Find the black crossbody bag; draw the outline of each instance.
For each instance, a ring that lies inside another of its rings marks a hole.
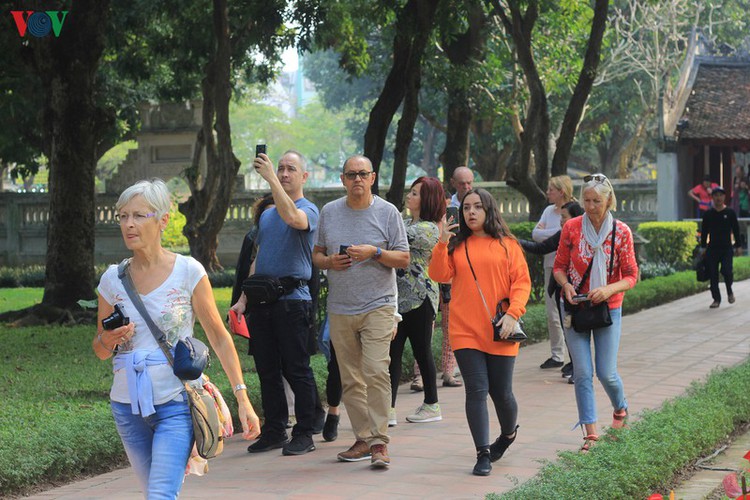
[[[504,339],[500,336],[502,327],[496,324],[507,313],[503,308],[503,304],[507,303],[510,308],[510,300],[507,298],[502,299],[497,303],[495,316],[493,317],[479,284],[474,270],[469,257],[468,248],[468,242],[464,240],[464,244],[467,260],[480,296],[490,319],[493,329],[493,341],[498,342],[506,341],[513,342],[523,342],[528,338],[522,328],[522,321],[520,317],[517,321],[513,332],[508,337]]]
[[[593,306],[590,301],[583,302],[575,305],[569,304],[566,299],[565,303],[566,309],[572,314],[572,326],[576,332],[583,333],[599,328],[603,328],[612,325],[612,321],[607,300]],[[613,224],[610,259],[608,277],[611,277],[613,270],[614,253],[616,229],[617,220],[613,220]],[[593,262],[593,257],[575,293],[578,294],[583,286],[589,278]]]

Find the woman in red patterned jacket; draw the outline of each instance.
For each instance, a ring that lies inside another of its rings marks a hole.
[[[628,407],[622,381],[617,371],[617,355],[620,344],[622,304],[625,292],[636,284],[638,272],[631,231],[627,225],[614,219],[610,211],[617,205],[612,183],[603,174],[585,175],[581,195],[585,212],[583,216],[572,219],[563,227],[553,271],[555,279],[562,288],[562,297],[571,305],[578,304],[574,296],[581,294],[594,306],[606,301],[611,318],[611,325],[580,332],[571,327],[567,317],[564,325],[567,344],[574,367],[575,389],[580,424],[584,430],[584,444],[580,451],[586,452],[598,438],[596,426],[597,420],[593,383],[594,362],[597,375],[614,408],[612,428],[624,427]],[[591,336],[594,341],[595,357],[591,349]]]

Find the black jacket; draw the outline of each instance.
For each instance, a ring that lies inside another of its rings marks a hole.
[[[561,236],[561,231],[555,232],[555,234],[541,242],[537,242],[521,239],[519,241],[524,251],[538,255],[542,255],[557,251]],[[551,297],[555,296],[555,294],[560,288],[552,274],[551,274],[547,289],[547,293]]]

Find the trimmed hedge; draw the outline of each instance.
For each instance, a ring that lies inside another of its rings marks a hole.
[[[675,273],[670,275],[639,282],[634,288],[626,292],[623,304],[623,314],[631,314],[641,310],[705,291],[708,286],[707,282],[697,282],[695,271],[690,270]],[[735,257],[733,262],[734,280],[738,281],[750,278],[750,257]]]
[[[683,269],[689,267],[696,244],[697,223],[689,220],[684,222],[644,222],[638,226],[638,233],[649,241],[645,248],[650,261],[666,264]]]
[[[638,421],[632,423],[630,429],[612,430],[587,454],[561,452],[557,461],[546,464],[535,477],[501,496],[490,494],[487,499],[570,498],[603,499],[622,498],[645,498],[655,490],[666,491],[676,473],[701,456],[711,450],[740,424],[748,421],[750,408],[750,361],[738,366],[714,372],[703,384],[695,384],[683,395],[667,402],[659,410],[646,410]]]
[[[32,265],[34,266],[10,267],[0,267],[0,288],[37,287],[44,287],[45,273],[45,266],[41,265]],[[220,271],[207,273],[213,288],[232,287],[234,283],[235,270],[230,268]],[[95,269],[96,283],[109,266],[107,265],[97,265]]]

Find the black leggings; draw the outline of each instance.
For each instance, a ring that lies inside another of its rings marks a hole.
[[[515,432],[518,410],[517,403],[512,391],[512,379],[515,360],[514,356],[493,355],[473,349],[457,349],[454,353],[464,381],[466,397],[465,408],[468,423],[475,446],[478,450],[488,447],[490,443],[489,426],[489,419],[487,405],[487,395],[489,394],[493,402],[500,425],[502,434],[510,435]]]
[[[340,373],[332,341],[329,343],[330,353],[330,358],[328,364],[328,374],[326,382],[326,392],[327,402],[329,406],[336,407],[340,406],[343,391],[341,381]]]
[[[437,392],[436,369],[432,352],[432,336],[435,313],[429,298],[425,298],[421,306],[403,314],[403,320],[399,323],[396,338],[391,342],[390,351],[390,364],[389,368],[392,388],[392,407],[395,407],[397,393],[402,371],[402,357],[407,337],[411,344],[414,357],[419,367],[422,377],[424,389],[424,404],[434,404],[438,402]]]

